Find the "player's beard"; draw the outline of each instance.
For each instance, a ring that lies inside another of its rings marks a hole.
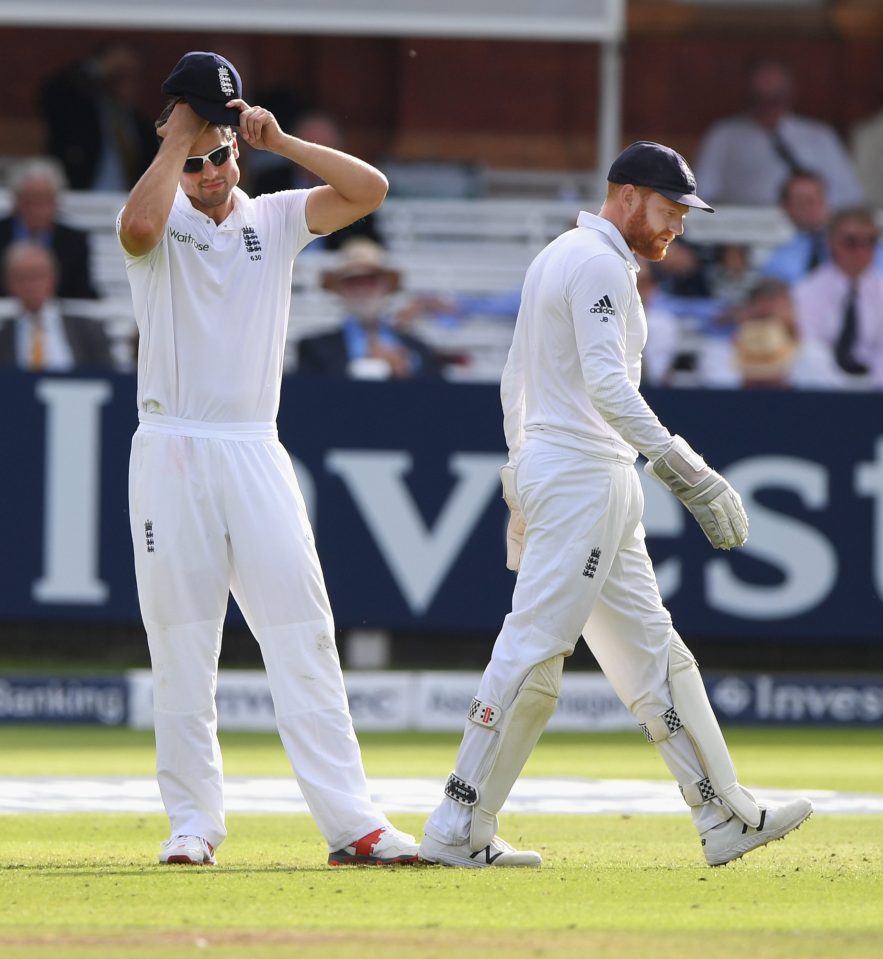
[[[636,254],[650,261],[660,261],[666,257],[668,247],[667,231],[656,232],[651,228],[647,219],[646,206],[646,201],[642,201],[639,207],[625,223],[624,237],[629,246]]]

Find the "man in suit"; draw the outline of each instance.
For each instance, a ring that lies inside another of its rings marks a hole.
[[[139,49],[122,42],[112,41],[101,46],[88,58],[70,63],[46,79],[40,91],[40,104],[48,135],[48,152],[62,163],[71,188],[75,190],[128,191],[149,165],[156,151],[155,127],[138,107],[145,60]]]
[[[3,272],[7,288],[16,302],[16,312],[0,324],[0,367],[63,372],[77,368],[112,369],[113,363],[110,342],[102,325],[95,320],[63,314],[56,298],[58,270],[53,254],[38,244],[28,241],[19,241],[8,248],[3,259]]]
[[[24,165],[13,180],[14,209],[11,215],[0,220],[0,255],[13,243],[26,241],[38,244],[52,252],[58,264],[59,273],[57,295],[63,298],[95,299],[98,295],[92,281],[88,233],[57,222],[58,196],[64,185],[62,176],[53,162],[42,160],[34,160]],[[10,296],[4,280],[0,275],[0,296]]]
[[[388,379],[434,378],[440,376],[444,359],[429,346],[402,330],[391,310],[390,298],[399,288],[399,273],[385,265],[382,247],[367,238],[351,238],[342,248],[339,268],[324,273],[322,286],[340,297],[344,313],[342,327],[333,331],[302,339],[298,345],[298,373],[304,375],[348,376],[356,378]]]

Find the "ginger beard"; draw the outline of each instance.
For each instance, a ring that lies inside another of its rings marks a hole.
[[[650,225],[647,214],[647,196],[640,196],[640,203],[638,207],[625,222],[623,232],[626,242],[635,253],[644,258],[651,261],[661,261],[666,255],[669,244],[674,240],[675,236],[670,230],[656,230]]]

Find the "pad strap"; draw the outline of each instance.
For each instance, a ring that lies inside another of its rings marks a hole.
[[[500,717],[502,712],[500,708],[496,706],[482,702],[476,698],[474,698],[469,709],[468,718],[473,722],[481,726],[490,728],[496,725]]]
[[[452,772],[449,776],[444,788],[444,794],[451,799],[465,806],[473,806],[477,803],[478,797],[478,793],[476,787],[457,776]]]
[[[641,723],[640,726],[648,742],[655,743],[668,739],[680,729],[683,725],[674,707],[671,707],[658,716],[650,719],[645,723]]]
[[[691,807],[701,806],[712,799],[717,795],[710,779],[706,777],[702,780],[679,787],[685,802]]]

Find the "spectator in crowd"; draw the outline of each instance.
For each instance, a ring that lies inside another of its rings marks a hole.
[[[3,258],[3,271],[7,288],[15,302],[15,313],[0,326],[0,366],[59,372],[69,371],[75,368],[109,369],[113,367],[110,342],[99,321],[63,313],[57,299],[58,266],[53,253],[41,245],[28,241],[18,241],[7,249]]]
[[[841,210],[832,216],[829,232],[830,261],[822,264],[795,285],[794,292],[798,327],[806,340],[821,343],[829,349],[844,376],[844,382],[855,387],[883,388],[883,273],[874,263],[879,234],[873,209],[866,207],[854,207]]]
[[[58,197],[65,184],[62,175],[53,161],[35,160],[23,165],[12,180],[12,190],[14,207],[11,215],[0,220],[0,254],[12,244],[24,240],[38,244],[53,252],[59,269],[57,292],[58,297],[92,299],[98,297],[91,278],[91,267],[88,234],[82,231],[58,222]],[[4,279],[0,276],[0,295],[8,296]]]
[[[824,179],[812,173],[800,172],[790,177],[782,187],[781,206],[794,228],[794,235],[774,249],[761,267],[761,275],[780,279],[791,284],[795,283],[817,266],[830,259],[828,239],[828,228],[831,212]],[[875,258],[878,268],[883,269],[883,244],[878,243]]]
[[[789,69],[779,61],[765,60],[753,65],[749,71],[746,110],[742,115],[725,118],[715,123],[702,139],[697,155],[696,175],[711,203],[739,205],[772,205],[776,203],[784,180],[798,171],[813,171],[825,178],[831,203],[834,207],[863,202],[863,190],[848,154],[834,129],[825,123],[793,114],[794,81]]]
[[[671,297],[707,299],[712,296],[712,287],[709,275],[708,251],[696,244],[682,240],[677,244],[672,246],[664,261],[654,265],[655,277],[660,288]]]
[[[883,208],[883,108],[880,111],[856,125],[851,132],[850,142],[853,160],[865,191],[867,202],[879,209]],[[883,59],[881,59],[878,69],[876,81],[879,102],[883,103]]]
[[[731,315],[734,323],[731,336],[725,339],[709,339],[702,350],[698,378],[701,385],[723,388],[731,387],[752,388],[839,388],[844,380],[833,361],[830,351],[817,342],[802,339],[797,325],[791,288],[786,282],[775,278],[764,278],[757,282]]]
[[[782,188],[780,196],[780,206],[793,226],[795,231],[792,237],[774,249],[761,267],[762,274],[793,284],[830,257],[828,246],[827,232],[830,210],[825,182],[821,176],[807,171],[800,171],[788,177]]]
[[[440,376],[443,360],[433,349],[402,329],[393,310],[392,296],[400,288],[400,274],[386,265],[382,247],[367,238],[353,237],[343,246],[339,266],[323,275],[323,287],[339,296],[344,312],[342,325],[334,331],[302,339],[298,345],[298,374],[348,376],[359,378],[386,379],[434,378]]]
[[[137,50],[123,43],[113,42],[98,49],[92,57],[69,64],[44,82],[40,94],[42,114],[46,125],[50,153],[61,161],[71,188],[75,190],[126,191],[132,187],[150,163],[156,151],[156,138],[153,124],[139,111],[137,104],[143,70],[143,59]]]
[[[308,189],[323,184],[312,172],[291,163],[276,164],[271,157],[263,167],[254,172],[253,194],[258,195],[292,189]],[[338,150],[344,149],[344,135],[337,121],[328,114],[320,112],[309,112],[300,117],[291,132],[299,139]],[[382,243],[374,214],[369,214],[343,229],[313,241],[309,250],[339,250],[351,237],[366,237],[377,243]]]
[[[744,297],[757,280],[757,271],[752,261],[752,251],[750,245],[743,243],[724,243],[715,246],[707,270],[708,280],[712,297],[720,302],[724,310]]]

